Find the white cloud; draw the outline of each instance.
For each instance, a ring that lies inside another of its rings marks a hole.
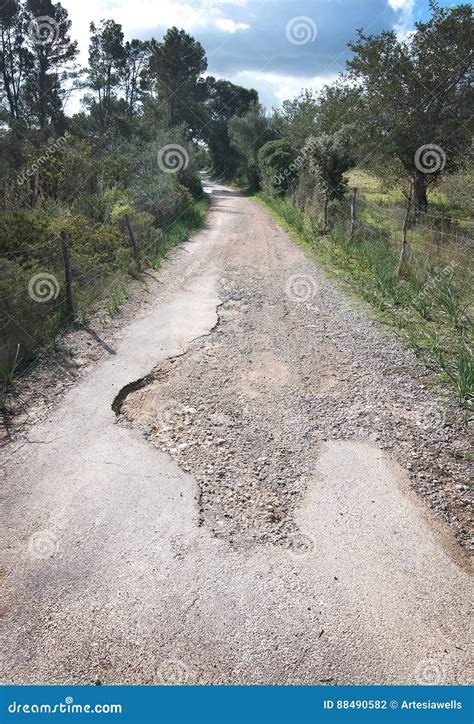
[[[400,10],[405,8],[408,6],[413,4],[411,0],[389,0],[389,5],[392,9],[396,10]]]
[[[248,0],[160,0],[159,4],[154,0],[82,0],[62,0],[62,4],[67,10],[72,21],[72,36],[79,41],[82,62],[86,63],[89,40],[89,27],[91,21],[98,22],[103,19],[113,19],[122,25],[127,40],[133,37],[150,37],[153,33],[158,39],[168,27],[176,26],[192,33],[216,26],[226,33],[234,33],[238,30],[248,29],[249,25],[223,17],[223,12],[231,6],[245,6]]]
[[[260,93],[262,101],[267,105],[278,105],[284,100],[294,98],[300,94],[302,90],[307,89],[315,91],[320,91],[325,85],[334,81],[338,76],[337,74],[325,76],[300,77],[261,71],[241,71],[229,79],[234,83],[241,84],[247,87],[257,87]]]
[[[236,22],[231,19],[223,18],[217,18],[216,23],[217,27],[225,32],[234,33],[238,30],[244,30],[250,28],[250,25],[245,23],[240,22]]]
[[[388,0],[389,7],[398,12],[400,15],[399,21],[394,25],[394,29],[399,39],[406,40],[411,34],[413,26],[415,0]]]

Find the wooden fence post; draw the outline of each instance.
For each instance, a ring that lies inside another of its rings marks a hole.
[[[139,256],[136,242],[134,234],[129,219],[128,214],[125,214],[124,217],[125,224],[129,234],[130,242],[132,250],[133,257],[135,262],[139,263]]]
[[[63,257],[65,276],[66,306],[67,317],[71,322],[74,318],[74,309],[72,291],[72,278],[68,246],[68,239],[66,230],[62,230],[60,234]]]
[[[324,200],[324,208],[323,213],[324,215],[323,228],[322,232],[325,236],[328,232],[328,211],[329,199],[328,192],[326,192]]]
[[[356,203],[357,189],[355,186],[352,191],[351,204],[351,225],[350,238],[350,242],[352,242],[354,237],[356,220]]]
[[[397,273],[398,280],[406,272],[408,253],[408,241],[407,236],[409,220],[411,210],[413,191],[413,185],[411,183],[409,195],[407,198],[407,204],[403,227],[402,243],[399,262]]]

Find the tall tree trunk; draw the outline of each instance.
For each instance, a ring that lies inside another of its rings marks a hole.
[[[38,51],[39,57],[38,87],[37,102],[37,108],[38,120],[40,128],[43,129],[47,127],[47,111],[48,97],[50,90],[48,87],[48,59],[44,50],[41,46]]]
[[[427,192],[427,179],[425,174],[417,170],[413,180],[413,204],[416,218],[420,212],[426,213],[428,205]]]

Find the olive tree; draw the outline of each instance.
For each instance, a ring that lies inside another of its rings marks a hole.
[[[349,74],[360,90],[363,104],[359,117],[361,127],[369,130],[366,157],[381,168],[396,159],[402,171],[413,183],[415,209],[425,212],[427,208],[427,188],[438,180],[443,171],[453,171],[470,149],[473,129],[470,108],[473,96],[472,81],[473,26],[471,5],[464,4],[451,8],[441,8],[432,0],[430,6],[432,15],[428,22],[416,22],[416,30],[405,39],[399,38],[393,30],[374,36],[359,31],[357,40],[349,45],[355,56],[348,62]]]
[[[331,200],[342,197],[346,188],[345,173],[355,165],[349,146],[349,139],[350,131],[349,127],[343,127],[333,134],[323,133],[318,136],[310,138],[303,150],[304,155],[307,159],[308,168],[310,173],[314,174],[317,186],[321,189],[324,199],[324,212],[323,233],[328,233],[328,207]]]

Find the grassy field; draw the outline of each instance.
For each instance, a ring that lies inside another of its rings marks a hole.
[[[408,266],[400,279],[398,272],[403,219],[405,213],[403,193],[385,189],[377,179],[359,171],[348,177],[349,185],[358,186],[357,221],[355,236],[350,240],[349,202],[345,200],[332,208],[332,229],[328,235],[322,236],[318,207],[302,210],[285,198],[274,198],[259,192],[255,198],[266,206],[309,255],[321,262],[337,277],[344,280],[352,290],[372,305],[384,322],[389,323],[431,370],[455,388],[460,405],[466,409],[466,418],[472,411],[474,396],[474,377],[472,307],[472,243],[468,238],[469,211],[457,202],[449,205],[444,190],[440,189],[429,209],[430,217],[410,225]]]

